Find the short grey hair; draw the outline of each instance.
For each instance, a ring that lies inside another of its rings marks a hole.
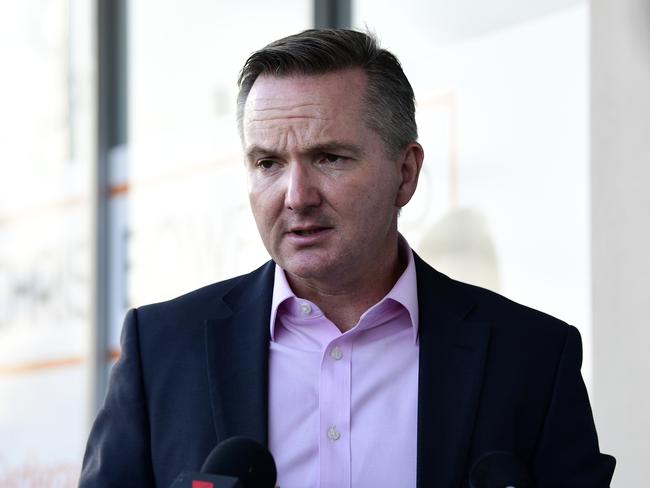
[[[415,100],[413,90],[401,67],[399,60],[390,51],[380,48],[374,35],[347,29],[312,29],[275,41],[251,55],[244,64],[238,78],[237,120],[240,133],[243,137],[243,114],[246,101],[253,84],[260,75],[268,75],[280,77],[295,75],[319,75],[347,69],[360,68],[365,72],[368,82],[363,100],[364,118],[368,127],[376,132],[384,142],[388,155],[395,156],[410,143],[417,140],[417,127],[415,119]]]

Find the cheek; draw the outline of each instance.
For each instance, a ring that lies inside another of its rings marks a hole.
[[[390,181],[382,180],[375,180],[371,182],[366,182],[362,185],[358,185],[346,192],[343,198],[348,198],[348,205],[364,207],[370,212],[374,208],[376,212],[382,211],[393,204],[396,196],[395,188]],[[359,208],[359,213],[363,210]]]
[[[249,182],[248,193],[248,197],[251,210],[256,221],[259,227],[264,219],[264,194],[260,192],[257,186]]]
[[[251,209],[259,231],[263,240],[267,240],[279,218],[282,210],[283,200],[276,191],[274,192],[272,186],[264,186],[253,184],[249,186],[249,192],[248,196]]]
[[[367,188],[358,198],[355,203],[357,219],[367,232],[383,232],[387,225],[391,225],[393,216],[396,211],[395,202],[396,195],[393,187],[383,182],[377,182],[377,184]]]

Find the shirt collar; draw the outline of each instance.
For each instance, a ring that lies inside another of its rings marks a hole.
[[[285,300],[292,298],[297,298],[290,287],[286,278],[284,271],[277,263],[275,266],[275,273],[271,308],[270,323],[270,332],[271,340],[274,340],[275,325],[278,308]]]
[[[413,330],[413,336],[414,342],[417,342],[419,323],[419,319],[417,291],[417,279],[413,252],[405,239],[400,234],[399,239],[399,253],[407,256],[408,262],[404,271],[393,287],[388,293],[380,302],[391,299],[399,303],[406,309],[409,314]],[[274,341],[274,336],[277,314],[279,306],[285,301],[291,298],[297,298],[293,292],[288,282],[284,270],[276,263],[270,319],[270,332],[271,340]]]
[[[384,300],[389,298],[401,304],[409,313],[413,330],[413,341],[417,341],[419,325],[419,313],[417,287],[417,279],[413,252],[405,239],[400,234],[399,239],[400,252],[408,258],[407,266],[402,274],[393,287],[386,296]]]

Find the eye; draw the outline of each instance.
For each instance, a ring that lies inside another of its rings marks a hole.
[[[262,169],[266,169],[267,170],[272,168],[276,163],[274,160],[270,159],[262,159],[257,162],[256,166]]]
[[[320,161],[323,163],[338,163],[342,162],[345,158],[341,156],[335,154],[327,153],[322,156]]]

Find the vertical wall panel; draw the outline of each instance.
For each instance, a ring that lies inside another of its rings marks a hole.
[[[614,487],[643,486],[650,478],[650,354],[650,319],[647,314],[650,294],[650,149],[650,3],[646,0],[593,0],[591,8],[592,52],[591,83],[591,157],[592,269],[595,376],[595,411],[603,450],[616,456],[618,461],[613,483]]]

